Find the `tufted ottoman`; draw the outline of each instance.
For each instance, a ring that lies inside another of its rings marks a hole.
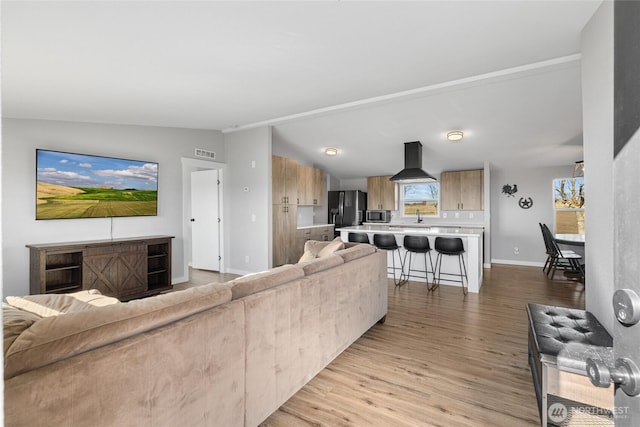
[[[612,388],[606,389],[594,387],[586,375],[586,358],[604,361],[609,366],[613,366],[613,342],[611,336],[591,313],[583,310],[529,303],[527,307],[529,326],[528,346],[529,360],[541,418],[542,426],[553,425],[563,426],[578,425],[586,421],[583,418],[588,417],[598,425],[613,425],[610,409],[614,406]],[[572,424],[571,419],[580,419],[584,420]]]

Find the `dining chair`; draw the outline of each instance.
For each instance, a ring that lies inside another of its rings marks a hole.
[[[546,274],[549,279],[553,279],[555,274],[558,269],[566,271],[574,271],[578,273],[581,280],[584,280],[584,271],[582,265],[582,256],[570,250],[561,250],[547,225],[545,224],[540,224],[548,256],[548,263],[544,263],[547,268]]]

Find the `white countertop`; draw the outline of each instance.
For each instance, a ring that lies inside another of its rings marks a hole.
[[[297,227],[298,230],[305,229],[320,228],[329,227],[333,227],[333,224],[312,224],[314,225],[302,226]]]
[[[424,222],[420,223],[413,222],[411,223],[368,223],[364,222],[362,226],[381,226],[379,225],[395,227],[420,228],[429,228],[433,227],[442,228],[475,228],[484,229],[484,224],[462,223],[442,223],[441,224]]]
[[[465,228],[461,227],[457,228],[434,226],[422,226],[418,227],[418,224],[389,224],[381,225],[377,225],[369,225],[342,227],[337,230],[342,231],[346,231],[370,233],[386,233],[403,235],[407,234],[411,234],[433,236],[441,235],[446,236],[477,237],[483,235],[483,229],[471,227]]]

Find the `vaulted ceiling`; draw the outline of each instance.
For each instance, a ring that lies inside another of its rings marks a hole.
[[[273,125],[274,141],[342,179],[396,173],[403,164],[403,142],[419,140],[423,143],[423,165],[429,172],[480,167],[486,160],[497,167],[569,165],[582,157],[580,33],[602,1],[251,2],[118,1],[104,2],[2,2],[2,104],[5,117],[214,129],[230,132],[262,125]],[[454,129],[464,130],[465,138],[457,143],[446,142],[445,133]],[[330,158],[322,153],[327,146],[337,147],[340,155]]]

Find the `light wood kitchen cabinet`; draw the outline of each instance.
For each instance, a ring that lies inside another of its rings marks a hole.
[[[294,160],[278,156],[272,156],[272,204],[297,204],[298,190],[298,163]]]
[[[272,156],[272,234],[272,266],[277,266],[289,263],[294,259],[295,237],[297,222],[298,180],[298,163],[294,160],[278,156]]]
[[[333,240],[334,236],[334,225],[325,225],[327,226],[315,227],[311,229],[311,239],[321,241],[328,241]]]
[[[312,200],[314,206],[323,205],[324,193],[324,170],[317,168],[313,168],[313,196]]]
[[[442,173],[440,178],[441,206],[442,211],[468,210],[476,211],[483,210],[483,194],[484,190],[483,177],[483,170],[467,170],[465,171],[447,171]]]
[[[272,156],[272,266],[278,266],[289,263],[296,263],[302,254],[303,241],[301,246],[298,241],[297,226],[297,218],[298,206],[313,206],[322,204],[323,180],[323,170],[298,164],[295,160],[277,156]]]
[[[389,180],[390,176],[376,176],[367,178],[367,209],[372,210],[398,210],[397,197],[397,184],[394,182]]]
[[[297,204],[301,206],[318,206],[322,204],[323,182],[323,170],[316,168],[302,165],[298,165],[297,172]]]
[[[272,215],[273,225],[272,229],[273,233],[272,252],[272,263],[274,267],[290,263],[296,263],[300,256],[296,257],[297,252],[296,247],[297,209],[297,205],[293,204],[278,204],[273,206]]]

